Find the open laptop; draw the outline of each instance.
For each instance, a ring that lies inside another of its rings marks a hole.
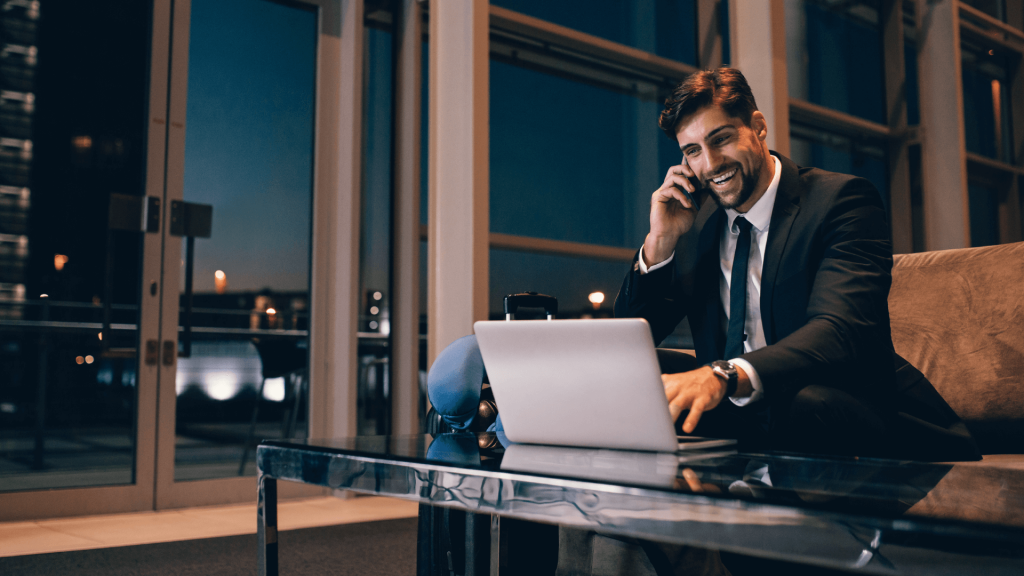
[[[474,323],[475,332],[506,435],[511,442],[523,443],[671,452],[682,449],[725,446],[735,443],[730,440],[715,440],[676,436],[648,323],[642,319],[607,319],[503,322],[487,321]]]

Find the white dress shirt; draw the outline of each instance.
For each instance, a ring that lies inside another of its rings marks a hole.
[[[744,216],[751,224],[751,247],[748,267],[747,304],[744,330],[747,337],[744,343],[744,352],[750,352],[766,346],[760,306],[761,280],[763,257],[767,244],[770,222],[781,174],[781,161],[773,155],[775,169],[773,179],[764,194]],[[725,312],[723,326],[727,326],[730,310],[730,289],[732,265],[739,233],[735,220],[741,214],[733,209],[726,209],[727,225],[724,229],[719,243],[720,269],[720,299]],[[753,393],[748,397],[730,397],[731,401],[740,407],[763,398],[762,384],[756,371],[750,363],[740,358],[733,358],[731,362],[744,370],[751,382]],[[674,253],[666,260],[649,267],[645,264],[641,247],[639,268],[642,275],[667,265],[674,259]]]

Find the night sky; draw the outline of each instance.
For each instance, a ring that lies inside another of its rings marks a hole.
[[[316,13],[265,1],[243,0],[192,0],[184,190],[185,201],[213,204],[212,238],[196,240],[195,291],[214,291],[214,271],[223,270],[227,275],[229,291],[253,291],[268,287],[276,291],[308,289],[309,274],[316,46]]]

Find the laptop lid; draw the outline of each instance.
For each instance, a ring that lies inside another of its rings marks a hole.
[[[487,321],[475,323],[475,333],[507,437],[512,441],[521,443],[610,448],[671,452],[677,450],[677,440],[662,382],[649,326],[644,319],[607,319],[503,322]]]

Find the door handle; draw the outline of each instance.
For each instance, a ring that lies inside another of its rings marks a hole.
[[[176,358],[177,344],[175,340],[164,340],[163,345],[162,362],[164,366],[174,366]]]
[[[154,339],[150,339],[145,342],[145,346],[144,361],[147,366],[156,366],[158,362],[159,349],[158,345],[158,341]]]

